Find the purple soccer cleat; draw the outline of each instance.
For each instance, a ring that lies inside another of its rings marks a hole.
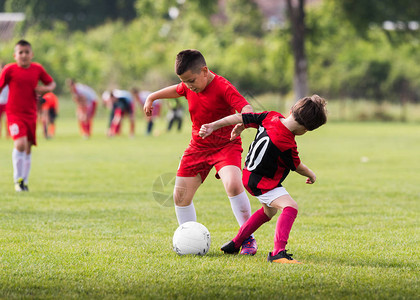
[[[256,241],[251,235],[250,237],[243,241],[242,246],[240,253],[242,255],[255,255],[258,249]]]

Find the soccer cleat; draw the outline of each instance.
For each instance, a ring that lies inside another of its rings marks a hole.
[[[226,254],[238,254],[240,248],[235,248],[235,245],[233,241],[230,241],[226,243],[221,247],[221,251],[222,251]]]
[[[24,183],[23,178],[19,178],[15,183],[15,190],[16,192],[20,192],[25,191]]]
[[[252,236],[249,236],[242,244],[242,248],[240,252],[241,255],[255,255],[258,249],[256,241]]]
[[[302,262],[300,262],[292,258],[292,255],[294,254],[288,254],[286,249],[282,251],[281,251],[276,255],[274,257],[270,251],[267,258],[268,263],[269,262],[281,263],[286,264],[302,264]]]
[[[24,184],[24,189],[23,190],[28,192],[29,190],[29,188],[27,184]]]

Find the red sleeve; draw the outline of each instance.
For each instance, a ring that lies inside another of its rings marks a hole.
[[[295,168],[293,171],[295,171],[298,166],[300,165],[301,161],[298,154],[297,147],[294,147],[292,150],[292,155]]]
[[[43,67],[44,66],[40,65],[39,66],[41,70],[40,75],[40,80],[46,85],[52,82],[53,80],[53,79],[46,71]]]
[[[249,105],[249,104],[245,98],[241,95],[233,85],[228,85],[225,92],[225,98],[232,108],[233,107],[237,112],[241,112],[242,108],[247,105]]]
[[[11,68],[9,68],[9,65],[6,65],[3,69],[0,76],[0,89],[2,89],[9,83],[10,77],[10,72],[7,71]]]
[[[176,89],[176,92],[180,95],[185,97],[186,95],[186,90],[187,88],[183,82],[179,83]]]

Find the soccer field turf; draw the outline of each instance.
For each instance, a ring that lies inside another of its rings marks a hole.
[[[314,185],[305,185],[305,178],[292,172],[283,184],[299,205],[299,212],[287,248],[304,265],[282,265],[266,263],[266,257],[272,246],[276,217],[255,233],[259,248],[255,257],[224,256],[218,248],[235,235],[238,227],[221,183],[215,179],[213,171],[197,193],[194,201],[199,221],[211,231],[212,242],[209,253],[205,257],[177,256],[172,250],[172,236],[177,226],[171,196],[174,175],[181,155],[189,140],[189,127],[181,133],[165,133],[163,121],[157,125],[162,134],[154,137],[142,136],[146,124],[138,123],[138,135],[133,139],[123,136],[109,139],[104,136],[106,119],[96,120],[94,137],[90,140],[82,140],[78,134],[75,120],[68,118],[57,119],[57,138],[47,141],[38,135],[39,146],[34,148],[29,193],[15,193],[13,189],[11,158],[12,144],[11,140],[0,139],[0,298],[137,298],[306,299],[419,299],[419,201],[420,143],[419,124],[379,123],[330,123],[297,139],[302,161],[316,172],[318,180]],[[243,134],[245,152],[256,131],[250,130]],[[253,212],[260,207],[257,199],[250,197]]]

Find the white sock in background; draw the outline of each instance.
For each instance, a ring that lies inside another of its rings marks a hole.
[[[239,225],[240,226],[241,226],[248,220],[251,215],[251,208],[249,200],[247,195],[245,191],[243,191],[243,192],[237,195],[232,197],[228,197],[230,201],[232,209],[233,212],[236,218]]]
[[[31,154],[25,154],[25,158],[24,162],[23,173],[24,182],[27,186],[28,183],[28,180],[31,167]]]
[[[24,178],[24,172],[23,174],[24,169],[25,157],[26,155],[24,151],[21,152],[14,148],[12,153],[13,173],[14,182],[18,182],[16,181],[20,178]]]
[[[179,206],[175,205],[175,210],[179,225],[189,221],[195,221],[197,220],[195,208],[193,202],[191,202],[191,204],[187,206]]]

